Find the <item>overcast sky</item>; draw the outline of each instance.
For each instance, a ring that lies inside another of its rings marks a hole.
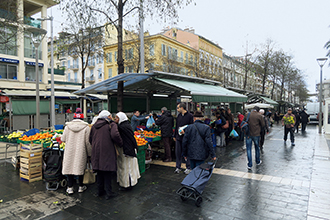
[[[278,49],[282,49],[287,52],[293,55],[296,66],[304,72],[310,92],[315,92],[315,84],[319,82],[320,78],[320,68],[317,63],[316,58],[326,56],[326,51],[323,46],[330,38],[330,0],[319,0],[315,1],[307,0],[201,0],[195,0],[196,5],[190,5],[179,11],[180,21],[176,26],[183,29],[187,27],[194,28],[196,33],[220,45],[225,53],[235,56],[241,56],[246,54],[246,45],[248,41],[249,54],[257,46],[266,42],[267,39],[272,39],[276,44]],[[54,33],[61,31],[63,21],[58,5],[48,10],[48,14],[53,13],[54,19]],[[147,17],[145,24],[145,30],[149,30],[151,34],[159,33],[163,27],[169,26],[169,24],[159,23]],[[330,79],[330,73],[328,65],[323,67],[323,78]]]

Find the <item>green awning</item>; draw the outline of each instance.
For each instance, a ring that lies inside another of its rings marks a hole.
[[[169,79],[157,78],[157,80],[161,81],[167,84],[180,88],[189,92],[192,97],[193,102],[246,102],[247,100],[247,96],[240,94],[230,90],[224,88],[220,86],[218,86],[207,84],[198,83],[185,81]]]
[[[13,100],[12,103],[13,115],[27,115],[36,114],[36,100]],[[50,110],[50,101],[42,101],[41,99],[40,104],[40,114],[49,114]]]
[[[78,99],[55,99],[55,103],[58,104],[75,104],[80,103],[80,100]]]
[[[275,101],[271,99],[266,97],[260,96],[265,102],[271,104],[275,106],[278,106],[279,105],[278,102]]]

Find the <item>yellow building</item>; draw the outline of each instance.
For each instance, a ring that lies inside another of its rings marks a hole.
[[[196,76],[195,71],[197,67],[197,60],[199,55],[199,51],[174,39],[172,39],[161,34],[153,35],[147,35],[144,40],[145,58],[145,70],[154,70]],[[125,72],[140,72],[139,69],[140,62],[139,57],[139,38],[134,38],[136,39],[124,41],[123,46],[123,55],[125,68]],[[118,75],[117,56],[117,42],[103,47],[105,55],[104,67],[105,79]]]
[[[174,39],[179,42],[186,45],[190,46],[199,52],[199,56],[197,60],[193,61],[198,63],[195,68],[195,72],[196,76],[215,80],[223,82],[223,70],[222,65],[223,55],[222,48],[218,45],[202,36],[195,34],[195,30],[187,28],[183,30],[178,28],[172,28],[163,31],[162,34],[167,37]]]

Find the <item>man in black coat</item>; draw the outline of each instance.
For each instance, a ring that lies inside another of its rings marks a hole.
[[[162,107],[164,108],[161,108],[162,115],[158,118],[156,119],[155,124],[161,127],[161,134],[164,145],[165,151],[165,157],[164,162],[170,162],[172,161],[171,154],[170,142],[173,134],[174,119],[170,111],[168,111],[166,107]]]
[[[308,123],[309,117],[309,115],[305,112],[307,111],[303,110],[300,112],[301,121],[302,125],[302,132],[305,132],[307,123]]]
[[[183,155],[187,160],[187,156],[190,160],[190,164],[192,170],[193,169],[203,163],[210,155],[213,160],[217,159],[216,158],[211,138],[211,130],[209,126],[203,123],[203,115],[201,111],[196,111],[194,114],[194,124],[189,125],[184,131],[185,135],[184,134],[182,145],[183,151]]]

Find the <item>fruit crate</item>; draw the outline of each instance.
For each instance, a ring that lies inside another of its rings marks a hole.
[[[137,156],[139,168],[140,174],[144,173],[145,171],[145,154],[147,147],[147,145],[141,145],[143,146],[138,146],[138,151]]]
[[[20,147],[20,178],[22,181],[33,182],[37,181],[42,180],[42,154],[43,146],[40,144],[22,144],[21,142]]]

